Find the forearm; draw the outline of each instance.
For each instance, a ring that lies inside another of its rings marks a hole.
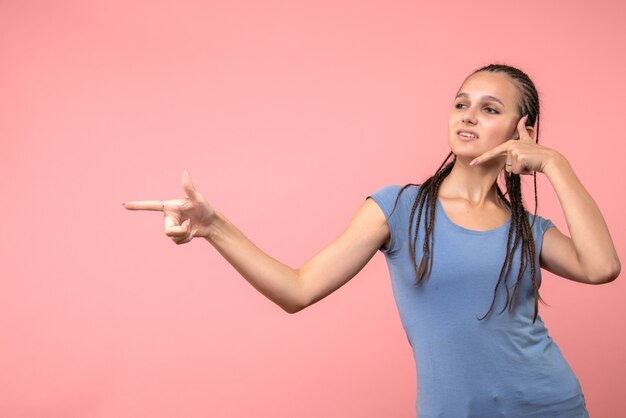
[[[598,206],[579,180],[568,161],[563,155],[556,152],[554,157],[546,167],[544,173],[551,183],[559,199],[579,261],[589,277],[605,277],[613,275],[620,270],[620,263],[606,223]]]
[[[210,234],[206,238],[216,249],[248,282],[260,292],[288,312],[293,313],[301,308],[296,270],[280,262],[266,254],[253,243],[227,219],[219,212],[216,219],[211,225]]]

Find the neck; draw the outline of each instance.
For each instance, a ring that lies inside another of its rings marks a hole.
[[[482,206],[485,204],[495,204],[499,206],[504,206],[497,194],[496,181],[499,174],[502,170],[502,164],[497,161],[492,162],[490,161],[473,166],[468,165],[472,158],[462,157],[457,157],[454,165],[450,173],[442,182],[439,191],[439,195],[446,198],[457,198],[464,199],[473,205],[478,206]]]

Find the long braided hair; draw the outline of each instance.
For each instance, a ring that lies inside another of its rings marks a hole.
[[[526,266],[530,263],[531,276],[535,300],[534,324],[538,314],[538,300],[545,304],[539,293],[539,284],[536,276],[535,253],[535,244],[532,232],[532,226],[529,222],[522,200],[520,175],[504,171],[504,181],[508,192],[504,195],[496,181],[497,194],[512,214],[507,241],[507,251],[497,284],[494,289],[494,298],[486,314],[480,320],[484,319],[492,310],[495,303],[498,288],[504,279],[507,297],[505,307],[498,313],[501,314],[509,305],[509,311],[512,312],[518,297],[518,291]],[[420,284],[430,275],[433,261],[432,243],[438,192],[442,182],[450,173],[456,161],[456,157],[446,165],[447,161],[454,155],[451,151],[435,173],[422,183],[412,207],[409,224],[409,250],[416,277],[416,285]],[[511,66],[499,64],[490,64],[474,71],[467,78],[479,72],[501,72],[509,76],[519,89],[518,106],[521,115],[528,115],[526,126],[533,126],[537,123],[535,143],[538,143],[540,110],[538,93],[532,81],[523,71]],[[506,285],[506,278],[510,271],[514,253],[520,244],[522,248],[520,260],[520,268],[512,295]],[[415,254],[416,243],[423,210],[426,204],[424,231],[423,256],[418,266]],[[533,171],[535,206],[533,220],[534,225],[537,209],[536,173]],[[399,192],[390,216],[395,209],[402,192],[409,186],[420,186],[419,184],[407,183]],[[417,216],[415,235],[411,241],[411,227],[416,210]]]

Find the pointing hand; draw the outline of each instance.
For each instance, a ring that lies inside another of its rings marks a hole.
[[[140,210],[161,211],[164,213],[165,233],[168,236],[177,244],[183,244],[189,242],[195,237],[207,237],[209,234],[209,227],[216,217],[216,213],[212,206],[207,202],[203,195],[194,188],[189,173],[184,171],[182,177],[182,186],[188,198],[184,199],[162,200],[130,201],[123,204],[126,209],[133,210]]]
[[[535,172],[544,172],[546,166],[554,157],[555,151],[547,147],[537,144],[530,135],[534,132],[534,127],[530,129],[524,125],[529,116],[524,116],[518,123],[517,128],[517,138],[511,139],[491,149],[474,159],[470,164],[473,166],[495,158],[502,158],[506,157],[505,170],[513,174],[531,175]]]

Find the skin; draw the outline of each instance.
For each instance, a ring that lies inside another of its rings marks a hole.
[[[567,159],[555,150],[535,143],[533,128],[525,126],[527,117],[523,116],[517,123],[514,135],[510,135],[508,140],[491,142],[485,146],[491,148],[481,153],[479,149],[465,152],[458,166],[460,175],[447,184],[446,192],[455,191],[462,197],[477,197],[478,205],[495,195],[495,182],[484,197],[480,193],[488,184],[489,180],[503,168],[513,174],[543,173],[551,183],[557,195],[567,222],[571,237],[566,236],[555,227],[548,229],[544,234],[539,266],[561,277],[587,284],[599,284],[611,282],[620,275],[621,265],[607,226],[598,206],[579,180]],[[503,86],[508,82],[512,87],[515,83],[504,74],[480,73],[467,80],[462,87],[474,93],[475,109],[479,108],[478,98],[491,91],[491,95],[502,94],[501,101],[506,105],[517,96],[507,96],[511,91]],[[458,106],[467,110],[461,110],[465,115],[464,124],[476,123],[476,128],[487,131],[487,142],[492,140],[491,133],[497,130],[488,118],[477,110],[473,120],[470,106]],[[515,120],[520,114],[509,113],[499,124],[503,129]],[[450,185],[464,184],[465,188],[451,189]],[[480,154],[465,164],[476,153]],[[503,75],[499,79],[493,75]],[[472,169],[479,171],[471,173]]]
[[[501,226],[510,216],[497,196],[495,186],[497,177],[503,169],[515,174],[542,173],[548,177],[559,199],[571,234],[571,239],[554,227],[545,231],[540,257],[541,267],[562,277],[588,284],[608,283],[619,275],[621,266],[606,224],[598,207],[578,179],[565,157],[556,151],[533,142],[534,128],[525,126],[525,120],[517,108],[517,86],[503,73],[485,73],[472,74],[461,86],[450,111],[448,140],[451,149],[457,156],[455,165],[447,178],[442,182],[439,197],[450,220],[469,229],[486,230]],[[182,187],[186,195],[185,199],[132,201],[123,204],[126,209],[160,211],[164,213],[165,234],[177,244],[189,243],[194,237],[203,237],[256,289],[289,313],[295,313],[320,300],[341,287],[359,272],[382,246],[389,248],[390,232],[384,212],[373,199],[366,199],[355,213],[347,228],[334,240],[298,268],[292,268],[263,252],[220,212],[216,211],[193,185],[189,173],[185,171],[182,177]],[[468,142],[461,141],[457,134],[458,129],[472,131],[478,134],[478,139]]]
[[[509,212],[499,198],[496,191],[496,180],[505,165],[505,158],[501,156],[473,167],[469,163],[482,154],[511,139],[518,138],[521,131],[525,136],[534,134],[533,127],[524,127],[525,119],[520,120],[518,105],[518,88],[505,73],[480,72],[469,77],[459,89],[449,112],[448,140],[451,150],[456,156],[456,162],[449,176],[442,182],[439,192],[439,198],[449,218],[468,229],[482,231],[492,229],[502,225],[509,219]],[[470,141],[462,140],[456,132],[469,131],[477,134],[478,138]]]

